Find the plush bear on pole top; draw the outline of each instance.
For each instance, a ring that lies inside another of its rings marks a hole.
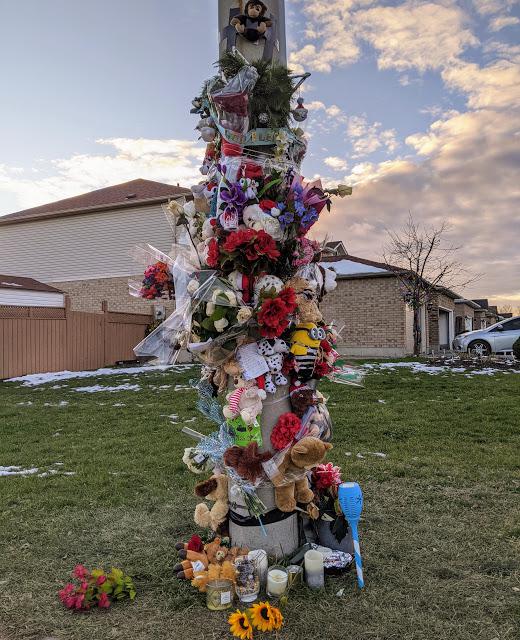
[[[192,188],[193,201],[169,203],[168,212],[176,235],[170,257],[148,247],[141,252],[167,265],[175,291],[176,311],[135,349],[138,355],[159,355],[163,361],[174,362],[181,346],[205,365],[197,385],[200,411],[218,426],[208,437],[191,428],[182,430],[198,441],[185,451],[184,461],[191,471],[209,476],[195,487],[196,494],[203,499],[194,511],[195,524],[229,536],[234,546],[265,550],[274,557],[291,554],[301,543],[301,521],[320,517],[315,493],[327,486],[321,470],[339,484],[340,476],[328,473],[333,465],[324,465],[332,430],[324,396],[316,389],[319,378],[336,375],[335,329],[322,317],[318,302],[336,286],[334,273],[320,265],[322,247],[307,235],[321,215],[328,215],[331,195],[350,195],[349,186],[326,191],[319,181],[307,182],[299,172],[308,145],[300,125],[308,115],[298,89],[309,74],[295,75],[286,68],[284,1],[273,1],[268,9],[262,2],[241,3],[219,0],[220,55],[216,74],[205,82],[200,96],[193,99],[191,112],[199,116],[197,128],[207,147],[201,170],[204,179]],[[148,267],[145,293],[171,290],[162,283],[151,281],[162,269]]]

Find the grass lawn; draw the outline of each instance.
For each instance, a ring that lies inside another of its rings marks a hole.
[[[0,640],[55,638],[77,640],[124,638],[144,640],[230,638],[225,613],[208,613],[203,597],[171,574],[177,560],[173,545],[195,531],[191,516],[197,499],[191,494],[195,479],[180,462],[183,448],[193,442],[179,432],[184,422],[199,430],[210,430],[197,415],[194,394],[186,385],[197,369],[181,372],[155,372],[134,376],[126,374],[53,383],[30,388],[16,383],[0,383],[0,465],[40,469],[29,477],[0,477]],[[364,490],[365,508],[360,530],[367,589],[359,595],[353,575],[328,580],[325,594],[308,593],[304,588],[292,595],[284,612],[287,621],[279,636],[287,639],[456,640],[514,640],[520,636],[520,375],[500,373],[470,377],[458,372],[432,376],[403,369],[369,373],[364,390],[324,383],[334,421],[334,447],[329,458],[344,468],[344,478],[357,480]],[[138,594],[134,604],[122,603],[107,612],[97,610],[87,615],[70,614],[59,602],[56,594],[77,561],[90,566],[119,566],[134,576]],[[87,393],[74,389],[94,385],[139,385],[139,390]],[[52,469],[60,472],[38,477]],[[344,596],[335,595],[344,586]]]

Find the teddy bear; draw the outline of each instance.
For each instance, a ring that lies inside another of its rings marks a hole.
[[[236,388],[226,395],[226,404],[223,409],[224,416],[228,419],[233,419],[240,416],[247,425],[252,425],[255,421],[257,417],[262,411],[262,401],[266,398],[266,394],[265,390],[258,387],[255,380],[246,381],[241,377],[237,375],[236,382]]]
[[[205,481],[197,484],[195,488],[195,495],[215,502],[211,509],[211,511],[205,503],[200,503],[195,507],[194,520],[198,526],[211,529],[216,532],[220,525],[226,521],[229,509],[228,496],[228,477],[225,475],[217,475],[215,474]]]
[[[236,573],[233,562],[227,560],[220,564],[209,564],[207,570],[195,571],[191,583],[195,587],[202,593],[206,592],[207,586],[208,583],[216,580],[230,580],[235,584],[236,577]]]
[[[243,13],[236,16],[231,19],[230,23],[240,35],[252,42],[257,42],[260,38],[264,37],[268,27],[273,23],[265,17],[267,7],[261,0],[249,0],[246,4]]]
[[[264,212],[258,204],[253,204],[244,208],[242,216],[243,224],[247,227],[258,231],[262,230],[269,234],[275,240],[279,241],[283,239],[284,233],[279,221],[268,213]]]
[[[255,306],[258,305],[261,296],[263,292],[278,293],[284,288],[284,282],[276,276],[268,274],[264,274],[255,281],[254,287],[253,302]]]
[[[289,349],[286,342],[278,338],[274,339],[263,339],[258,342],[258,352],[264,357],[269,368],[269,372],[264,375],[266,392],[272,394],[276,393],[277,387],[288,384],[288,379],[283,375],[282,371],[284,363],[284,354],[288,353]]]
[[[224,462],[227,466],[236,470],[239,476],[253,483],[263,474],[263,470],[262,463],[270,459],[273,455],[269,452],[261,453],[258,450],[258,443],[254,441],[245,447],[233,446],[227,449],[224,455]]]
[[[290,512],[294,511],[298,502],[305,504],[312,502],[314,495],[309,486],[306,472],[322,462],[328,450],[332,448],[331,444],[314,437],[307,436],[296,442],[285,455],[275,475],[270,478],[275,486],[275,501],[277,508],[284,512]]]
[[[235,379],[240,375],[241,370],[238,361],[234,358],[231,359],[219,366],[214,370],[212,371],[211,378],[211,382],[216,389],[218,394],[223,394],[228,388],[230,378]]]
[[[315,298],[316,292],[311,282],[306,279],[296,275],[287,282],[286,287],[292,288],[296,294],[298,319],[300,323],[312,323],[317,324],[321,322],[323,318]]]
[[[289,393],[292,408],[292,412],[300,418],[303,418],[309,407],[313,407],[322,401],[323,396],[317,391],[308,385],[297,380],[291,385]],[[311,433],[308,435],[319,435],[319,430],[318,433]]]

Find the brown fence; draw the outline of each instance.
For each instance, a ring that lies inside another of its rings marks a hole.
[[[113,312],[107,311],[105,303],[102,313],[91,313],[72,311],[67,308],[0,306],[0,379],[32,373],[67,370],[89,370],[113,364],[118,361],[134,359],[133,348],[144,336],[146,327],[152,319],[149,315]]]

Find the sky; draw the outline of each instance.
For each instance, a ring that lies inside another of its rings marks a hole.
[[[306,127],[310,147],[301,172],[309,178],[320,176],[327,185],[345,183],[354,186],[353,197],[335,201],[332,212],[321,219],[315,235],[343,240],[350,254],[380,260],[388,231],[401,228],[410,214],[420,223],[437,226],[446,219],[451,227],[447,241],[461,247],[458,258],[480,278],[460,293],[465,296],[485,298],[520,309],[520,7],[516,0],[405,1],[349,0],[287,0],[289,67],[313,73],[300,92],[310,112]],[[217,0],[191,0],[187,4],[166,0],[0,0],[0,76],[2,83],[0,106],[0,215],[140,177],[188,186],[198,181],[203,148],[194,129],[198,118],[189,114],[190,104],[217,58]]]

